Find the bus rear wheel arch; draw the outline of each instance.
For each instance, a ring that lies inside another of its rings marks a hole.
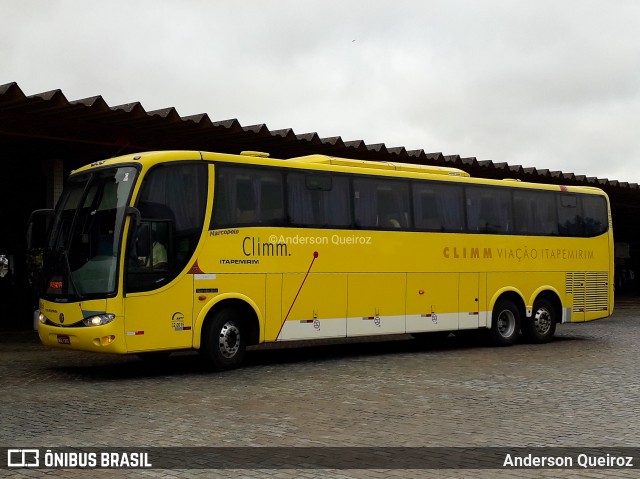
[[[522,325],[522,333],[524,337],[528,342],[537,343],[545,343],[551,341],[555,333],[556,325],[559,319],[560,310],[559,301],[554,301],[554,298],[545,295],[537,298],[534,303],[532,310],[532,314],[530,318],[526,318]]]

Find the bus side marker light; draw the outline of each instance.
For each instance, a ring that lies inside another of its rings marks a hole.
[[[204,301],[208,298],[204,295],[200,295],[198,298],[199,301]]]
[[[419,295],[423,295],[424,294],[424,290],[419,290]]]

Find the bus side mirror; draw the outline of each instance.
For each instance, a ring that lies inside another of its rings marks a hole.
[[[28,221],[26,243],[26,269],[29,281],[32,285],[36,285],[42,272],[43,258],[43,254],[47,240],[47,231],[49,223],[54,211],[53,209],[40,209],[32,212]]]
[[[44,248],[46,240],[46,232],[48,225],[48,223],[53,214],[54,209],[40,209],[32,212],[29,218],[27,227],[26,250],[29,251],[36,249]]]

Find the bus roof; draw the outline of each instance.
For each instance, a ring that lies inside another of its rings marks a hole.
[[[322,164],[373,169],[423,173],[463,177],[471,177],[468,173],[460,169],[434,166],[403,163],[373,161],[365,160],[348,159],[316,154],[292,158],[285,161],[296,162]]]
[[[189,161],[198,160],[217,162],[240,163],[262,166],[269,166],[349,173],[411,178],[438,179],[457,182],[529,188],[598,194],[608,196],[600,188],[588,186],[562,186],[553,184],[522,182],[516,179],[490,179],[477,177],[471,178],[468,173],[460,169],[416,164],[349,159],[317,154],[285,159],[270,158],[267,153],[252,151],[243,151],[240,155],[214,152],[169,150],[171,151],[151,151],[132,154],[95,162],[73,171],[72,174],[88,171],[96,167],[113,166],[125,163],[132,164],[140,164],[145,169],[161,163],[185,160]]]

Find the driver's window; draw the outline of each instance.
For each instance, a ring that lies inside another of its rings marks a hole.
[[[137,226],[133,220],[129,236],[127,259],[127,292],[147,291],[159,288],[176,278],[188,264],[195,250],[203,228],[207,193],[207,165],[202,163],[178,162],[153,168],[145,177],[135,206],[140,211],[141,221]]]
[[[168,246],[171,244],[170,235],[171,222],[167,221],[145,221],[140,224],[137,230],[135,241],[135,248],[131,250],[135,255],[134,261],[132,267],[142,268],[146,271],[167,271],[169,266],[169,261]]]

